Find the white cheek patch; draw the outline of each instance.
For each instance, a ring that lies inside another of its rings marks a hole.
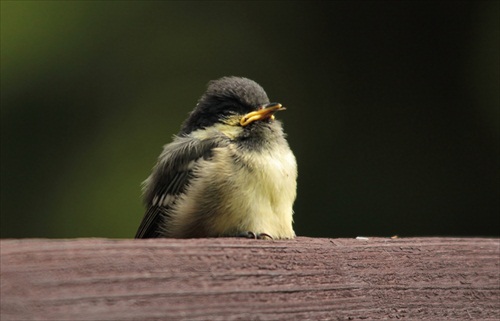
[[[243,130],[243,128],[239,126],[234,125],[230,123],[216,123],[212,127],[204,129],[200,129],[192,132],[190,135],[195,138],[201,140],[210,139],[214,137],[214,135],[222,134],[230,139],[234,139],[240,135]]]

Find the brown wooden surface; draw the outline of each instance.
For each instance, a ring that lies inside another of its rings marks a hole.
[[[170,239],[142,240],[81,239],[63,240],[34,239],[1,241],[1,320],[227,320],[369,320],[373,319],[454,320],[500,320],[500,239],[419,238],[327,239],[300,237],[292,241],[268,241],[226,238],[181,240]]]

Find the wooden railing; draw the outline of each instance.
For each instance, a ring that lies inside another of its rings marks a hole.
[[[175,239],[127,240],[95,239],[27,239],[1,240],[1,320],[246,320],[371,320],[375,319],[436,320],[500,320],[500,240],[495,238],[401,238],[333,239],[300,237],[290,241],[275,241],[228,238],[179,240]]]

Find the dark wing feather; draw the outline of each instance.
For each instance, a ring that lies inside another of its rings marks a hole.
[[[134,238],[156,238],[165,236],[161,228],[168,224],[169,214],[169,210],[174,205],[176,200],[181,194],[185,192],[186,187],[193,176],[193,163],[201,159],[211,159],[213,148],[220,146],[221,141],[217,139],[200,140],[187,137],[177,137],[173,143],[166,145],[151,175],[145,183],[144,198],[147,208],[146,212]]]
[[[162,237],[161,231],[157,228],[162,224],[164,217],[169,214],[164,207],[158,206],[150,206],[147,210],[135,236],[135,238],[157,238]]]

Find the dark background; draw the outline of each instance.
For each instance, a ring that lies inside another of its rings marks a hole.
[[[499,171],[500,101],[499,30],[500,2],[496,1],[294,2],[204,2],[1,1],[1,237],[133,237],[144,211],[140,200],[140,183],[149,175],[163,144],[168,143],[205,89],[208,81],[227,75],[246,76],[262,84],[272,101],[282,102],[289,110],[280,114],[299,165],[298,198],[295,204],[295,228],[298,235],[335,237],[376,236],[500,236]]]

